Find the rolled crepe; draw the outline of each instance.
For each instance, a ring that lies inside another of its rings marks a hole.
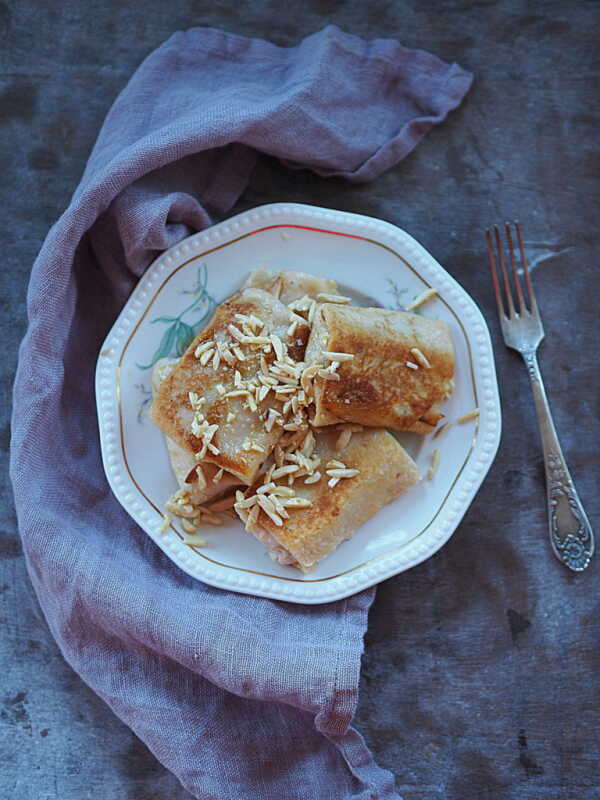
[[[341,360],[337,371],[339,380],[326,380],[318,375],[315,379],[315,416],[312,424],[320,426],[346,421],[371,426],[427,432],[442,418],[440,403],[452,391],[455,357],[449,328],[444,322],[414,314],[383,309],[344,306],[325,303],[317,307],[305,357],[307,364],[315,363],[330,364],[330,359],[324,353],[341,353],[354,356],[351,360]]]
[[[296,361],[303,357],[308,334],[307,323],[274,296],[260,289],[250,288],[243,290],[218,307],[210,324],[195,338],[173,371],[161,385],[153,403],[151,415],[155,424],[186,451],[193,454],[202,453],[206,441],[193,431],[193,422],[199,411],[210,426],[218,426],[202,459],[226,470],[247,485],[252,483],[260,466],[271,451],[282,433],[279,425],[266,430],[265,419],[268,408],[279,409],[282,404],[270,393],[259,403],[247,395],[230,395],[240,391],[235,382],[235,372],[239,372],[242,382],[255,380],[261,369],[261,358],[270,363],[276,358],[273,350],[259,343],[242,343],[231,333],[232,327],[238,330],[241,324],[237,315],[257,318],[265,326],[258,331],[261,341],[273,334],[284,344],[290,357]],[[236,358],[233,366],[223,358],[202,363],[204,356],[212,350],[217,353],[219,346],[231,353],[242,350],[243,360]],[[193,408],[190,393],[197,396],[203,405],[197,409]],[[200,358],[196,355],[202,347],[206,347]]]
[[[385,505],[419,481],[419,472],[411,458],[391,434],[382,429],[370,429],[353,434],[348,445],[342,451],[335,451],[338,431],[325,431],[318,433],[314,454],[320,457],[322,478],[316,483],[306,485],[303,478],[299,478],[292,483],[296,496],[312,501],[309,508],[287,508],[289,516],[280,527],[262,510],[250,530],[266,547],[273,559],[281,563],[293,565],[308,573],[326,556],[335,550],[341,542],[350,538],[359,527],[372,517]],[[336,486],[330,488],[326,474],[327,462],[331,459],[340,460],[347,468],[360,470],[355,477],[341,479]],[[253,495],[258,486],[258,482],[246,492],[247,496]],[[245,522],[248,511],[237,511]],[[282,479],[281,485],[287,486],[287,482]]]
[[[240,480],[225,471],[217,484],[213,480],[219,470],[216,465],[209,463],[203,465],[204,484],[200,483],[197,471],[197,462],[193,454],[184,449],[168,436],[164,436],[172,470],[180,488],[188,493],[191,502],[195,505],[200,505],[219,497],[228,490],[240,485]],[[153,368],[151,382],[154,396],[158,392],[161,384],[171,373],[179,362],[179,359],[165,358],[159,360]]]
[[[253,287],[276,293],[280,300],[286,305],[305,296],[315,300],[320,293],[336,294],[339,290],[334,280],[316,276],[310,274],[288,270],[283,270],[274,274],[265,269],[256,269],[251,272],[246,282],[245,287]]]

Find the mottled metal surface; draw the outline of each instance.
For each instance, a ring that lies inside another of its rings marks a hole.
[[[462,0],[458,2],[372,2],[317,0],[283,9],[272,0],[240,3],[148,0],[137,10],[131,2],[0,2],[0,149],[2,213],[2,325],[4,356],[0,362],[2,477],[0,509],[0,666],[0,797],[18,800],[113,798],[132,800],[177,800],[190,797],[64,663],[38,610],[25,573],[5,467],[9,440],[8,397],[25,320],[24,296],[31,264],[49,227],[68,202],[107,109],[141,59],[176,29],[206,24],[289,44],[331,22],[364,37],[393,36],[408,46],[425,48],[476,73],[476,82],[467,102],[402,164],[371,186],[357,186],[285,169],[272,160],[264,161],[237,210],[278,199],[306,202],[379,216],[405,228],[426,246],[478,301],[493,329],[505,416],[503,441],[494,468],[454,538],[428,562],[380,586],[367,637],[358,724],[381,764],[394,771],[406,800],[482,798],[526,800],[600,797],[598,689],[600,622],[598,558],[584,574],[570,574],[552,556],[548,543],[542,459],[526,373],[518,358],[501,344],[485,263],[482,230],[490,223],[514,216],[522,219],[547,336],[539,354],[558,430],[578,490],[597,533],[600,505],[598,492],[600,388],[596,351],[598,332],[598,181],[597,40],[600,27],[600,7],[592,2]]]

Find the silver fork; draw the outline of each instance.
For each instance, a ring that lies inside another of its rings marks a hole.
[[[536,355],[537,349],[545,335],[528,269],[520,223],[514,222],[527,293],[525,298],[517,268],[510,223],[505,223],[505,232],[517,301],[516,305],[514,301],[499,228],[494,226],[494,238],[490,229],[486,231],[487,248],[500,322],[505,344],[520,353],[528,369],[540,429],[545,465],[550,542],[557,558],[573,571],[582,571],[587,567],[594,552],[594,535],[569,473],[559,442],[551,414]],[[498,273],[493,238],[495,243],[504,289],[504,303]]]

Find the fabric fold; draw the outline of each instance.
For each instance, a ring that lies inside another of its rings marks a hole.
[[[294,166],[355,181],[371,181],[410,152],[426,132],[459,104],[473,79],[466,71],[421,51],[411,51],[390,40],[364,41],[330,26],[288,49],[203,27],[177,33],[144,61],[110,109],[70,206],[49,233],[32,271],[28,295],[29,326],[21,347],[14,392],[10,473],[28,570],[47,621],[67,661],[195,797],[222,799],[397,798],[392,775],[375,764],[361,736],[350,726],[357,704],[361,652],[373,588],[343,601],[320,606],[300,606],[222,591],[195,581],[177,569],[129,517],[112,496],[103,473],[95,422],[94,371],[98,348],[140,275],[160,252],[225,215],[247,187],[262,153]]]

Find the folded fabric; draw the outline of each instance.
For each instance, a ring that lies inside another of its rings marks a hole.
[[[260,152],[324,175],[338,175],[354,181],[369,181],[407,155],[428,129],[458,105],[471,84],[471,75],[426,53],[404,49],[393,40],[364,41],[330,26],[288,49],[206,28],[177,33],[145,60],[109,111],[80,184],[67,210],[50,231],[33,268],[28,296],[29,327],[22,345],[15,385],[11,471],[20,529],[29,572],[49,625],[67,661],[136,733],[196,798],[259,799],[396,798],[393,776],[376,766],[360,735],[350,725],[356,705],[362,642],[374,589],[329,605],[304,607],[216,590],[181,573],[134,523],[111,495],[103,473],[95,424],[93,373],[100,344],[142,271],[158,253],[229,211],[247,185]]]

